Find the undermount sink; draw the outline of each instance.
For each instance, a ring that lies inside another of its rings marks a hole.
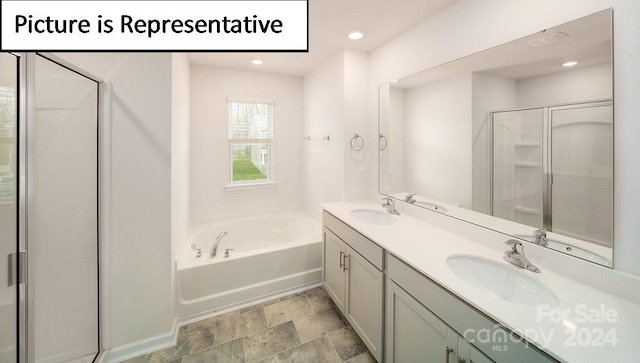
[[[516,304],[526,306],[535,307],[539,305],[547,305],[551,307],[557,306],[559,301],[555,294],[549,290],[546,286],[532,278],[525,275],[527,271],[520,272],[496,262],[472,256],[462,255],[455,255],[447,258],[447,264],[450,270],[467,283],[486,291],[503,300]]]
[[[351,215],[356,218],[365,222],[373,224],[384,225],[388,225],[392,224],[396,221],[394,216],[388,213],[375,210],[367,209],[358,209],[351,211]]]

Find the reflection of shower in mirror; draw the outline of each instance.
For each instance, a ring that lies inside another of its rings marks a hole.
[[[550,33],[563,33],[568,37],[534,48],[526,43],[541,37],[539,33],[379,86],[379,133],[388,140],[387,148],[379,151],[379,193],[403,200],[408,193],[415,193],[413,205],[436,211],[529,241],[536,229],[545,229],[553,242],[546,247],[606,266],[612,266],[613,244],[613,130],[612,33],[611,11],[607,10],[546,30]],[[580,60],[572,67],[561,66],[568,60]]]

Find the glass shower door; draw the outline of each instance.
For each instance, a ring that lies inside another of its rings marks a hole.
[[[18,187],[18,117],[18,58],[12,54],[0,53],[0,362],[17,362],[18,326],[17,312],[18,292],[16,277],[17,267],[18,233],[17,229],[18,217],[18,199],[17,195]]]
[[[610,102],[587,104],[550,108],[551,130],[551,169],[553,177],[551,205],[553,220],[553,231],[608,247],[612,247],[613,229],[613,110]]]
[[[496,112],[492,113],[493,125],[493,165],[492,210],[494,216],[531,226],[537,228],[543,228],[544,220],[543,186],[544,168],[544,147],[543,143],[544,127],[544,117],[543,108],[528,109]]]
[[[32,55],[36,75],[29,85],[32,89],[32,117],[28,118],[27,237],[27,248],[29,256],[28,307],[27,319],[28,323],[27,362],[46,362],[91,361],[99,351],[98,318],[98,83],[39,55]]]

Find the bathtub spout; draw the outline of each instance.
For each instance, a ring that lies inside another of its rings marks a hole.
[[[211,249],[210,252],[209,258],[213,258],[216,255],[218,247],[224,236],[227,235],[227,232],[221,232],[216,238],[216,240]]]

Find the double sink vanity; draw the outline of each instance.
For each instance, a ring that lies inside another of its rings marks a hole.
[[[537,273],[506,259],[517,244],[504,244],[509,238],[494,243],[478,242],[467,238],[468,234],[459,233],[404,213],[394,214],[373,201],[323,203],[324,270],[322,283],[331,297],[378,362],[454,362],[458,363],[507,362],[619,362],[636,360],[640,351],[640,309],[638,305],[562,276],[540,265]],[[475,228],[461,221],[459,228]],[[516,246],[519,253],[525,254],[520,244]]]
[[[614,232],[614,219],[629,212],[614,205],[613,9],[607,9],[384,84],[378,87],[378,191],[384,201],[340,202],[323,204],[324,258],[323,285],[378,362],[443,362],[452,363],[511,362],[640,362],[640,278],[620,271],[634,271],[628,257],[638,253],[627,247],[638,240],[637,235]],[[614,262],[614,256],[625,256],[623,263]],[[616,148],[625,149],[618,138]]]

